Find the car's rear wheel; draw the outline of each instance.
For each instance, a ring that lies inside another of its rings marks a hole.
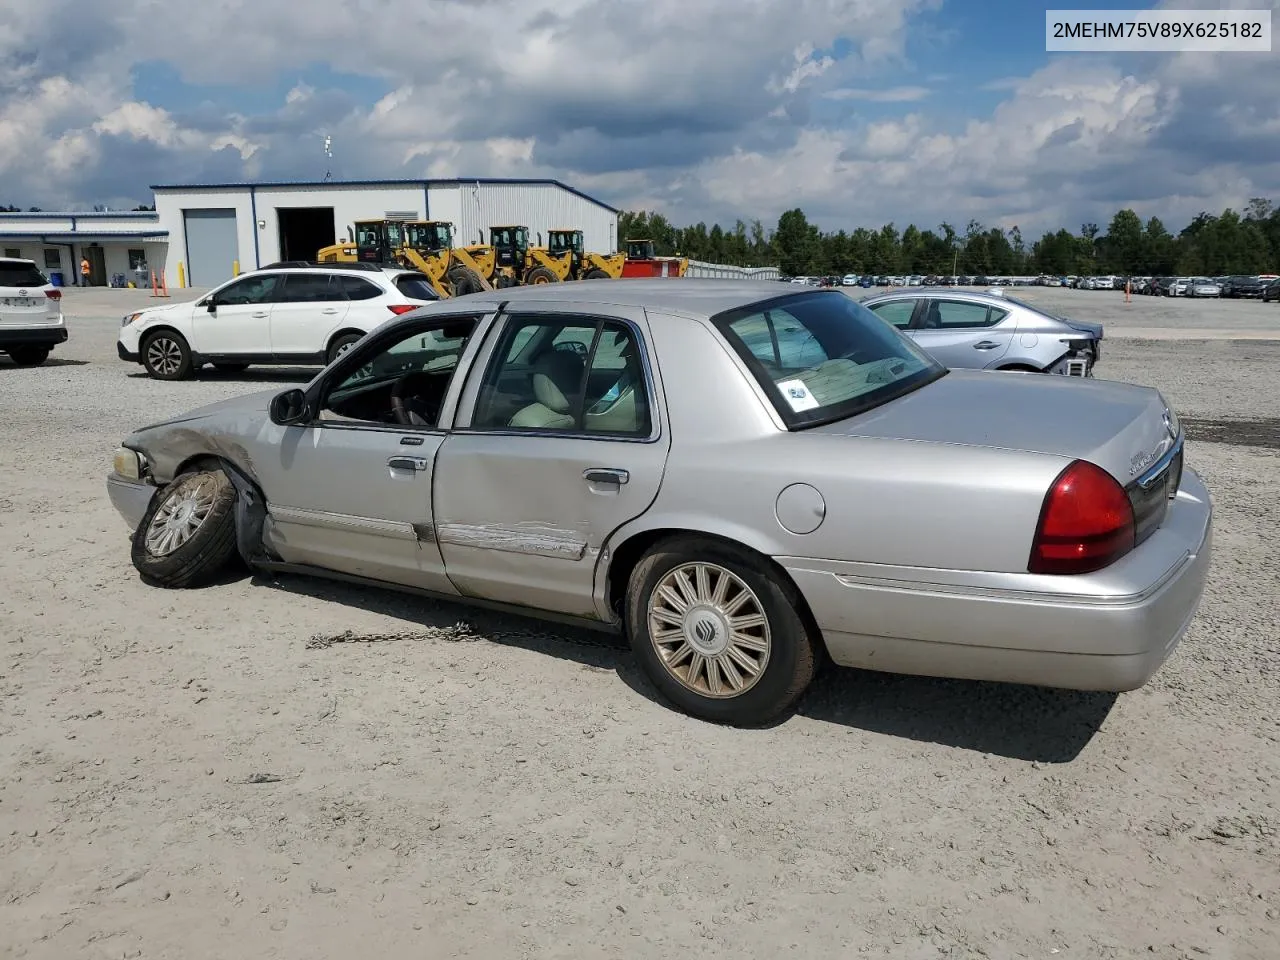
[[[347,333],[339,336],[334,339],[329,348],[327,355],[327,363],[331,364],[336,360],[362,338],[363,334],[353,333]]]
[[[189,346],[183,337],[175,332],[167,330],[162,330],[149,334],[143,341],[140,349],[143,365],[149,375],[157,379],[173,381],[183,379],[191,375],[193,367]]]
[[[7,351],[13,363],[18,366],[37,366],[43,364],[48,358],[50,354],[50,347],[23,345],[8,348]]]
[[[626,601],[627,623],[631,646],[650,680],[666,698],[686,713],[711,721],[739,725],[757,725],[770,721],[794,707],[815,675],[819,661],[817,644],[800,614],[800,603],[794,587],[777,576],[766,561],[750,551],[718,541],[696,537],[678,537],[657,544],[631,573]]]
[[[223,569],[236,550],[236,532],[234,519],[235,489],[224,472],[216,468],[187,473],[178,477],[155,496],[134,533],[131,555],[135,567],[147,583],[168,588],[185,588],[207,582]]]

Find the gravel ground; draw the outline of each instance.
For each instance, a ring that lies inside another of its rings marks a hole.
[[[1211,318],[1217,338],[1280,326],[1276,305],[1153,301],[1102,292],[1034,291],[1110,327],[1100,375],[1157,385],[1193,428],[1188,454],[1217,500],[1217,555],[1201,613],[1177,654],[1144,690],[1118,697],[839,671],[823,678],[795,717],[764,731],[741,731],[700,724],[658,704],[624,648],[590,634],[296,577],[253,583],[245,576],[183,594],[144,588],[130,565],[124,527],[106,500],[102,481],[117,441],[134,426],[264,385],[307,380],[308,372],[256,371],[168,385],[114,358],[116,320],[142,293],[68,290],[73,338],[45,368],[20,370],[0,360],[0,643],[0,956],[33,958],[500,957],[842,956],[1275,959],[1280,917],[1280,579],[1274,559],[1280,503],[1280,460],[1263,421],[1280,419],[1280,341],[1124,339]]]

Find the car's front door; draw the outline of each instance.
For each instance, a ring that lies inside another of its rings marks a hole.
[[[271,353],[270,320],[274,299],[283,278],[282,274],[272,273],[246,276],[210,294],[197,303],[193,318],[195,341],[191,346],[198,353],[211,356],[266,355]]]
[[[926,298],[917,312],[913,326],[907,333],[924,349],[939,362],[950,368],[985,368],[995,363],[1009,350],[1014,332],[1011,326],[996,326],[1008,315],[1008,311],[977,301]]]
[[[327,273],[297,271],[288,274],[272,308],[270,322],[272,353],[280,360],[300,359],[324,354],[329,334],[337,328],[349,310],[349,303],[337,276]]]
[[[484,312],[421,319],[383,331],[336,362],[309,390],[315,415],[302,426],[267,425],[252,456],[271,519],[270,542],[285,561],[446,593],[453,593],[435,537],[431,494],[438,453],[461,386],[452,375],[478,345],[472,338]]]
[[[541,302],[502,314],[469,375],[455,426],[438,454],[434,494],[437,536],[448,576],[463,594],[580,616],[597,616],[592,589],[602,546],[615,529],[645,512],[658,494],[670,443],[655,358],[648,354],[647,322],[643,309]]]

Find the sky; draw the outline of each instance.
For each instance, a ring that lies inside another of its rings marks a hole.
[[[1024,235],[1107,220],[1122,206],[1178,229],[1203,209],[1215,213],[1259,195],[1280,201],[1280,45],[1271,53],[1045,54],[1045,7],[1019,0],[313,0],[143,0],[14,2],[0,14],[0,202],[47,209],[126,208],[151,201],[150,184],[271,179],[554,177],[618,207],[659,211],[678,225],[760,219],[771,227],[783,211],[798,206],[825,231],[886,224],[1019,226]],[[1175,7],[1280,7],[1280,0],[1179,3]],[[1091,0],[1075,6],[1118,10],[1135,4]]]

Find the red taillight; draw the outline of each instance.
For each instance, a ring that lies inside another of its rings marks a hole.
[[[1045,498],[1033,545],[1028,570],[1034,574],[1081,574],[1103,568],[1131,551],[1135,544],[1135,522],[1132,506],[1121,485],[1107,472],[1087,461],[1077,460],[1068,466],[1058,477]]]
[[[56,289],[45,291],[46,298],[53,301],[60,301],[62,296],[61,291]]]
[[[407,304],[394,304],[388,305],[388,309],[395,315],[402,315],[417,308],[417,305]]]

